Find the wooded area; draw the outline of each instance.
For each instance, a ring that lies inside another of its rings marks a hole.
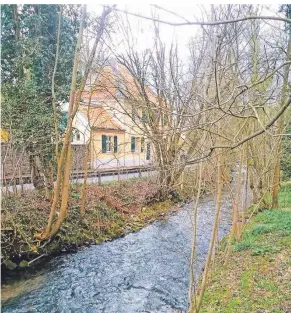
[[[2,172],[5,156],[11,155],[11,176],[23,175],[21,168],[24,163],[36,190],[28,201],[38,203],[40,197],[46,215],[34,230],[32,239],[27,241],[29,251],[35,246],[50,245],[68,218],[78,219],[82,228],[92,213],[92,199],[102,201],[122,216],[122,224],[129,219],[125,215],[134,211],[130,204],[126,208],[126,200],[118,201],[126,191],[116,188],[114,196],[101,192],[100,186],[88,183],[94,126],[89,123],[89,138],[76,160],[72,143],[73,123],[82,103],[87,99],[87,112],[88,122],[91,108],[102,106],[109,112],[113,120],[131,128],[142,138],[141,149],[145,150],[145,138],[150,144],[154,170],[143,187],[150,191],[136,204],[139,211],[145,206],[184,200],[193,200],[193,239],[190,265],[189,312],[199,313],[207,286],[210,268],[219,245],[218,230],[224,190],[228,190],[232,199],[232,227],[225,246],[223,261],[227,264],[233,252],[233,241],[240,243],[247,221],[247,192],[252,198],[252,214],[265,210],[279,209],[279,193],[282,182],[291,180],[291,109],[291,83],[290,79],[291,57],[291,4],[281,5],[274,16],[264,16],[262,5],[213,5],[201,12],[201,19],[189,21],[167,9],[154,5],[156,15],[150,16],[125,11],[115,6],[104,5],[100,17],[87,11],[87,5],[26,5],[1,5],[2,41],[1,65],[2,69],[2,115],[1,128],[9,133],[7,142],[1,142],[2,158]],[[216,210],[213,214],[215,220],[208,251],[202,273],[196,273],[196,220],[200,197],[206,190],[216,196]],[[27,198],[24,191],[8,191],[2,188],[2,228],[9,227],[22,238],[21,227],[12,222],[14,199]],[[187,52],[190,57],[184,57],[178,42],[167,43],[161,34],[164,26],[196,30],[188,41]],[[153,40],[153,45],[145,49],[139,49],[130,18],[151,21],[154,31],[148,34]],[[84,178],[76,190],[70,183],[76,167],[83,171]],[[67,124],[62,128],[63,114],[61,104],[69,103]],[[117,33],[122,39],[123,49],[117,49],[114,39]],[[96,102],[98,91],[112,100]],[[114,140],[113,159],[117,150],[117,136]],[[158,18],[160,12],[167,14],[168,20]],[[11,234],[6,233],[4,237],[9,242]],[[107,147],[104,140],[101,153]],[[108,66],[112,71],[105,75]],[[99,231],[103,222],[99,219]]]

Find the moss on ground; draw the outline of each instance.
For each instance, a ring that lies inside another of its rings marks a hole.
[[[290,201],[291,197],[291,186],[287,185],[279,194],[281,208],[277,210],[267,210],[258,214],[248,224],[243,234],[241,242],[233,242],[232,249],[233,251],[229,257],[226,265],[223,265],[224,255],[221,251],[218,255],[217,265],[213,268],[209,285],[205,293],[201,310],[204,313],[248,313],[252,312],[261,313],[291,313],[291,205]]]

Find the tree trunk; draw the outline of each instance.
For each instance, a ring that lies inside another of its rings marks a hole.
[[[55,91],[55,78],[57,70],[57,66],[59,57],[60,44],[61,24],[63,7],[60,4],[60,9],[58,25],[58,32],[57,37],[56,52],[55,63],[52,78],[52,85],[51,83],[52,96],[53,114],[54,120],[55,140],[55,153],[57,162],[58,162],[59,156],[59,137],[58,126],[59,122],[57,118],[57,110],[56,105],[57,101]]]
[[[194,263],[196,259],[197,234],[197,217],[199,200],[201,192],[202,176],[202,162],[200,162],[199,167],[199,172],[198,185],[196,199],[194,206],[193,221],[193,237],[191,253],[190,264],[190,273],[189,294],[189,304],[190,302],[189,312],[193,312],[195,310],[196,304],[196,297],[195,282],[194,267]],[[193,187],[193,193],[196,188],[194,189]],[[198,267],[196,269],[198,272]]]
[[[71,138],[73,120],[77,112],[81,100],[81,96],[86,84],[89,73],[92,67],[92,65],[96,52],[98,44],[105,30],[105,24],[108,14],[113,10],[109,8],[104,9],[101,16],[98,30],[89,59],[86,65],[83,77],[78,92],[76,92],[77,80],[77,72],[79,64],[81,46],[82,42],[83,32],[85,26],[86,8],[86,4],[83,7],[78,39],[76,47],[75,54],[71,85],[69,107],[68,114],[69,116],[63,145],[58,163],[57,178],[52,206],[47,226],[42,238],[53,237],[58,231],[67,213],[67,205],[69,189],[69,183],[71,156],[71,146],[70,142]],[[62,198],[60,214],[54,226],[52,226],[53,221],[58,202],[60,197],[62,178],[64,179],[62,190]],[[65,172],[63,176],[63,166],[65,168]]]
[[[70,96],[69,114],[69,118],[66,132],[60,157],[59,157],[57,169],[57,178],[54,190],[54,194],[53,201],[51,208],[50,214],[45,232],[42,236],[43,239],[48,237],[52,235],[51,230],[55,213],[59,199],[61,190],[61,186],[63,177],[63,167],[67,158],[67,153],[70,148],[70,141],[72,125],[72,117],[71,115],[75,99],[76,81],[79,62],[82,39],[86,13],[86,5],[83,6],[81,22],[79,32],[78,39],[76,47],[74,63],[72,78],[72,82]],[[55,227],[53,233],[55,233],[56,229]]]
[[[90,132],[88,145],[86,148],[86,152],[84,160],[84,170],[85,168],[84,176],[84,181],[82,187],[81,196],[81,200],[80,211],[81,217],[83,217],[85,213],[85,209],[86,191],[87,183],[88,171],[88,167],[89,157],[91,152],[91,148],[92,136],[93,129],[91,129]]]
[[[273,208],[277,209],[279,205],[278,198],[279,189],[280,183],[280,158],[277,154],[276,159],[277,157],[274,173],[274,179],[272,193],[272,208]]]
[[[199,312],[202,302],[204,293],[206,289],[208,274],[209,269],[212,256],[218,231],[219,221],[221,208],[222,194],[223,181],[222,176],[222,153],[218,151],[217,174],[217,192],[216,203],[217,207],[216,208],[216,212],[214,224],[212,231],[212,235],[211,238],[207,257],[204,268],[199,294],[196,305],[190,313],[195,313]]]
[[[71,145],[70,143],[68,149],[67,154],[66,161],[64,173],[64,179],[62,189],[62,198],[60,211],[58,217],[56,221],[52,227],[50,234],[50,237],[54,237],[56,235],[60,228],[64,220],[67,216],[67,206],[69,194],[70,179],[71,157]]]
[[[282,147],[282,140],[280,137],[278,140],[278,146],[276,156],[276,160],[274,172],[273,186],[272,195],[272,208],[278,208],[278,195],[280,184],[280,159]],[[280,103],[281,107],[283,106],[288,96],[288,80],[290,69],[290,63],[289,63],[285,65],[284,70],[284,80],[282,90],[282,94]],[[279,135],[283,133],[284,127],[284,120],[285,114],[283,113],[279,119],[278,126],[277,135]],[[287,53],[286,59],[287,61],[291,59],[291,31],[289,28],[289,35]]]

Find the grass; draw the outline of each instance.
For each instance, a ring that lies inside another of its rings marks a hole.
[[[279,193],[279,207],[291,207],[291,182],[283,182],[282,184],[281,182],[281,187]]]
[[[206,313],[248,313],[252,312],[261,313],[287,313],[291,312],[291,202],[291,184],[282,185],[279,195],[279,202],[280,208],[277,210],[266,210],[260,213],[249,222],[244,232],[240,242],[233,242],[231,254],[226,265],[219,265],[213,268],[209,285],[204,296],[201,312]],[[217,264],[223,264],[225,254],[221,253],[218,256]]]
[[[279,192],[279,208],[290,207],[291,207],[291,183],[290,181],[288,182],[281,182],[281,186]],[[272,195],[268,194],[265,199],[267,203],[271,204],[271,196]]]

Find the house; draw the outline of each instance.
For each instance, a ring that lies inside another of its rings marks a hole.
[[[111,109],[111,104],[118,108],[118,103],[111,99],[105,98],[95,94],[94,100],[89,101],[85,98],[80,104],[79,108],[73,121],[73,132],[71,144],[75,147],[74,152],[75,153],[90,144],[90,168],[110,168],[131,167],[149,165],[152,161],[151,144],[143,135],[141,131],[136,129],[132,121],[131,117]],[[63,104],[61,108],[63,112],[67,115],[68,109],[68,104]],[[81,161],[82,157],[73,158]],[[79,162],[80,166],[83,166],[83,162]],[[90,131],[91,133],[91,144],[90,141]],[[110,107],[107,106],[110,101]],[[84,155],[83,151],[80,155]]]
[[[148,165],[154,163],[154,157],[151,140],[146,137],[144,130],[141,126],[141,120],[145,118],[141,104],[136,87],[135,80],[125,68],[112,62],[111,65],[106,66],[98,75],[93,84],[87,86],[87,90],[83,94],[83,98],[79,110],[88,116],[88,110],[93,112],[88,119],[93,127],[93,139],[94,151],[92,155],[92,167],[127,167]],[[137,99],[133,104],[125,100],[122,91],[124,88],[137,95]]]

